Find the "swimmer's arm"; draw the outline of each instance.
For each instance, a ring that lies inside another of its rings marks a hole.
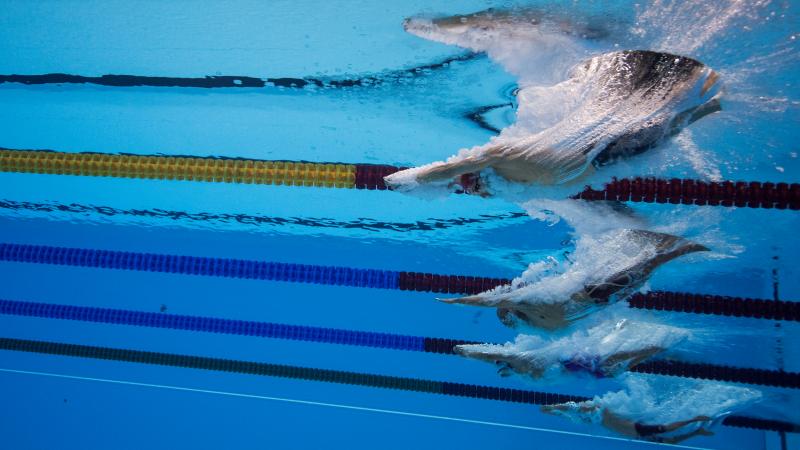
[[[657,354],[664,350],[664,348],[656,346],[652,346],[641,349],[632,351],[620,352],[612,355],[604,361],[603,368],[611,368],[622,361],[630,360],[627,366],[632,367]]]
[[[452,161],[448,161],[426,167],[419,170],[416,177],[418,182],[431,182],[451,180],[465,174],[480,172],[490,166],[494,159],[484,154],[478,154],[460,158],[456,158]]]

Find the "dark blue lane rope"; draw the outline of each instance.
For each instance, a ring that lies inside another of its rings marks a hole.
[[[399,272],[368,269],[361,269],[233,259],[169,255],[31,245],[8,244],[0,243],[0,260],[33,263],[170,273],[265,280],[390,289],[399,289]]]
[[[443,354],[454,354],[453,348],[457,345],[478,343],[473,341],[394,334],[238,320],[124,310],[8,300],[0,299],[0,314],[151,327],[305,341],[324,343]],[[639,364],[629,369],[636,372],[692,378],[709,379],[790,388],[800,388],[800,373],[774,370],[745,368],[667,360],[651,360]]]
[[[308,283],[455,294],[475,294],[512,282],[508,279],[410,272],[404,272],[243,260],[114,251],[0,243],[0,261],[5,261],[142,271]],[[763,300],[676,292],[652,291],[632,295],[627,301],[631,307],[641,309],[752,318],[800,321],[800,302]]]
[[[426,338],[396,334],[347,330],[307,326],[181,315],[55,304],[16,301],[0,299],[0,314],[115,324],[239,335],[315,342],[414,351],[426,351]]]

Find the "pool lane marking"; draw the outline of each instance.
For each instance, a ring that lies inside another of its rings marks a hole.
[[[591,397],[526,390],[406,377],[402,377],[280,364],[138,350],[11,338],[0,338],[0,347],[4,350],[27,353],[132,363],[243,374],[264,377],[272,377],[366,387],[432,394],[455,397],[461,397],[535,405],[547,405],[588,401]],[[726,426],[798,433],[800,426],[787,422],[743,416],[729,416],[721,422]]]
[[[191,156],[143,155],[96,153],[70,153],[45,150],[16,150],[0,148],[0,172],[32,173],[108,177],[276,185],[349,188],[373,190],[391,190],[383,178],[406,168],[389,165],[324,163],[296,161],[272,161],[237,158],[215,158]],[[707,182],[702,180],[670,178],[664,179],[635,177],[630,179],[613,179],[600,190],[595,190],[589,186],[571,198],[593,201],[635,202],[752,208],[800,210],[800,183],[740,181]]]
[[[84,267],[191,275],[249,279],[398,290],[455,294],[475,294],[512,283],[510,279],[342,267],[223,258],[148,253],[7,243],[0,242],[0,261]],[[800,302],[779,301],[678,292],[651,291],[632,295],[627,300],[630,307],[641,309],[764,319],[800,321]]]
[[[365,412],[394,415],[471,424],[566,435],[626,442],[636,444],[665,445],[676,448],[703,450],[712,450],[708,448],[670,444],[666,444],[609,436],[598,435],[522,425],[455,417],[359,406],[270,396],[177,386],[82,376],[4,368],[0,368],[0,372],[18,374],[48,377],[63,379],[94,382],[186,392],[279,402],[302,405],[325,407]]]
[[[10,300],[0,298],[0,314],[99,323],[235,335],[343,345],[453,355],[455,346],[466,344],[480,344],[480,342],[462,340],[354,330],[197,316],[169,314],[164,313]],[[628,368],[632,372],[745,383],[795,389],[800,388],[800,373],[763,369],[736,367],[674,360],[652,359]]]

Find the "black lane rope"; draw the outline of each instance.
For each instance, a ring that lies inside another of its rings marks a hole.
[[[101,76],[87,76],[59,73],[31,75],[15,74],[0,75],[0,83],[16,83],[28,85],[61,84],[91,84],[112,87],[138,87],[142,86],[196,88],[255,88],[274,87],[300,89],[308,87],[327,88],[367,87],[394,82],[403,82],[416,77],[423,76],[435,71],[449,67],[453,63],[466,62],[483,57],[483,53],[464,53],[433,63],[410,68],[391,71],[378,75],[367,75],[356,78],[278,77],[222,76],[188,77],[172,77],[106,74]]]
[[[379,232],[384,231],[400,232],[433,231],[500,221],[508,221],[528,217],[526,213],[514,212],[499,214],[482,214],[475,217],[467,217],[442,219],[432,218],[410,222],[389,222],[363,217],[348,222],[331,218],[297,217],[285,217],[222,213],[192,212],[158,209],[123,209],[102,205],[88,205],[76,203],[44,202],[31,202],[0,199],[0,208],[12,211],[29,211],[47,213],[68,213],[86,216],[93,215],[109,217],[126,217],[164,219],[174,221],[213,223],[235,223],[254,226],[301,226],[317,228],[356,229]]]
[[[366,87],[374,87],[389,84],[402,84],[414,79],[449,67],[453,64],[471,61],[486,56],[482,53],[464,53],[435,62],[406,69],[393,70],[374,75],[365,75],[357,78],[283,77],[218,76],[191,77],[175,77],[108,74],[99,76],[88,76],[60,73],[38,74],[0,74],[0,83],[14,83],[27,85],[72,84],[90,84],[109,87],[156,87],[213,89],[228,88],[260,88],[303,89],[307,88],[334,89]],[[483,114],[499,107],[509,105],[496,105],[485,107],[480,107],[464,113],[463,117],[471,121],[478,127],[496,133],[500,130],[488,124]]]
[[[456,345],[480,343],[475,341],[374,332],[218,318],[68,305],[0,299],[0,314],[63,320],[67,320],[182,330],[312,342],[451,355],[455,354],[453,349]],[[702,363],[693,363],[670,360],[651,360],[632,367],[631,371],[651,374],[752,384],[796,389],[800,388],[800,373],[775,370],[735,367]]]
[[[258,362],[135,350],[0,337],[0,349],[12,351],[154,365],[197,369],[262,376],[285,378],[425,393],[539,405],[586,401],[590,398],[580,396],[431,380],[325,369]],[[727,426],[775,431],[798,432],[800,427],[788,422],[742,416],[729,416],[722,421]]]
[[[298,264],[235,259],[146,253],[5,243],[0,243],[0,261],[167,273],[190,275],[250,279],[410,291],[458,294],[476,294],[503,285],[510,284],[511,279],[426,273]],[[633,294],[627,301],[632,308],[760,319],[800,321],[800,302],[782,301],[663,291]]]

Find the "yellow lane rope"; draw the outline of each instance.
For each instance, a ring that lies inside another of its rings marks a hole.
[[[149,179],[276,185],[354,188],[356,180],[356,165],[342,164],[252,160],[244,159],[224,159],[185,157],[124,155],[89,153],[71,153],[48,151],[1,149],[0,154],[0,172],[11,172]]]

